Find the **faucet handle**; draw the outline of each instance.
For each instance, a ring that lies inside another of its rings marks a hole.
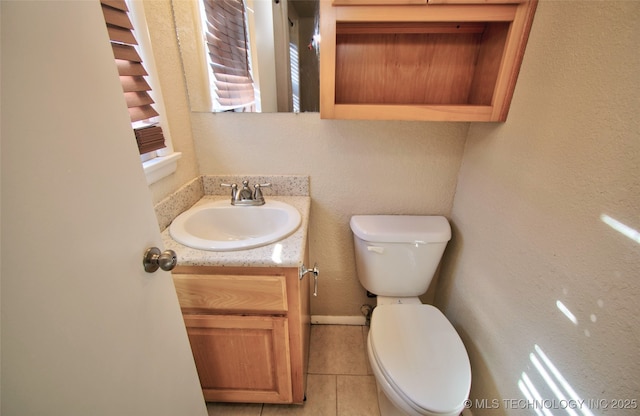
[[[226,183],[220,183],[220,186],[225,187],[230,187],[232,190],[232,192],[236,190],[237,190],[238,185],[235,183],[230,184]]]
[[[255,184],[254,187],[254,192],[253,199],[255,200],[264,202],[264,196],[263,196],[261,188],[267,187],[271,187],[271,183],[266,183],[264,184]]]
[[[238,187],[236,183],[229,184],[225,183],[221,183],[220,186],[226,187],[230,187],[231,189],[231,195],[232,203],[236,198]]]

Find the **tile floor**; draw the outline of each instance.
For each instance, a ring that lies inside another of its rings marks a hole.
[[[366,357],[366,338],[368,326],[312,325],[311,332],[309,366],[307,384],[307,400],[303,406],[295,405],[251,404],[207,403],[209,416],[321,416],[380,416],[377,402],[375,380]]]

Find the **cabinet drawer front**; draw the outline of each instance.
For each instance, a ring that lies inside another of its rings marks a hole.
[[[223,313],[285,314],[287,310],[286,283],[284,276],[261,276],[174,274],[173,278],[180,305],[183,313],[206,313],[210,312]]]

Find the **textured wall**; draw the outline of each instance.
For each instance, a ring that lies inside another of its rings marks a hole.
[[[528,379],[544,398],[556,398],[536,367],[538,361],[569,399],[571,395],[543,359],[547,357],[578,396],[584,399],[640,399],[640,325],[638,301],[640,294],[640,244],[612,229],[601,219],[604,214],[640,231],[640,157],[639,96],[640,1],[542,1],[538,8],[509,118],[505,124],[473,124],[470,129],[457,186],[452,216],[455,236],[446,256],[436,300],[459,330],[471,355],[473,374],[472,399],[500,399],[501,409],[473,409],[474,415],[521,414],[507,408],[502,399],[526,397],[517,384]],[[610,412],[614,414],[637,414],[638,410]],[[553,414],[565,413],[551,408]],[[593,408],[593,414],[605,413]]]
[[[161,85],[165,110],[165,118],[169,126],[169,131],[175,151],[183,153],[178,162],[178,168],[175,173],[151,185],[150,187],[154,204],[158,202],[194,178],[199,174],[191,131],[189,106],[187,92],[185,86],[182,66],[173,18],[170,0],[160,0],[156,1],[145,1],[145,13],[152,45],[159,81]]]
[[[450,214],[465,139],[468,128],[468,123],[374,122],[320,120],[318,113],[288,114],[199,114],[191,115],[197,156],[202,174],[301,174],[310,176],[310,191],[312,200],[310,228],[310,262],[318,261],[320,270],[320,295],[312,300],[312,315],[360,315],[360,306],[367,300],[356,276],[351,233],[348,223],[351,215],[371,213],[435,214],[446,215]]]
[[[170,0],[145,1],[145,9],[175,149],[184,153],[176,173],[152,186],[154,204],[198,175],[248,174],[255,175],[297,174],[310,176],[312,205],[310,237],[310,262],[317,261],[321,270],[320,295],[312,301],[312,313],[318,315],[361,315],[360,306],[372,299],[367,299],[355,273],[351,234],[348,224],[351,215],[366,213],[450,214],[468,123],[378,122],[320,120],[318,113],[234,114],[190,113],[173,20]],[[432,300],[436,282],[425,297],[425,301]]]

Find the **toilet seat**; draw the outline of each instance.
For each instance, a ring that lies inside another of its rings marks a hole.
[[[471,373],[468,355],[460,338],[453,327],[442,313],[436,308],[430,305],[418,304],[404,304],[402,305],[380,305],[375,308],[372,317],[369,335],[369,348],[375,361],[375,365],[394,392],[410,407],[420,414],[434,415],[459,414],[464,407],[464,401],[468,398],[471,381]]]

